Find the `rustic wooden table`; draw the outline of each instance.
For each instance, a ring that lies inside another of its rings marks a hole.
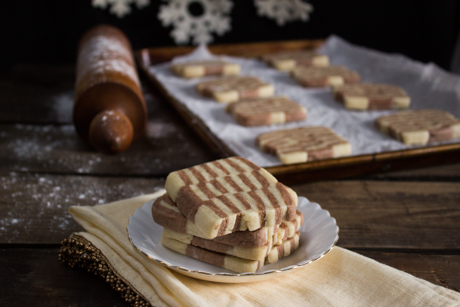
[[[93,205],[153,192],[163,186],[165,176],[171,171],[218,158],[191,130],[179,117],[176,111],[150,86],[143,85],[150,116],[146,136],[121,155],[109,156],[92,151],[78,139],[71,122],[74,68],[70,66],[24,66],[13,67],[0,81],[0,267],[0,306],[91,306],[127,306],[118,293],[110,288],[103,279],[78,269],[73,269],[58,261],[60,242],[73,232],[83,230],[68,214],[68,208],[73,205]],[[297,193],[319,203],[335,217],[340,228],[339,245],[438,285],[460,291],[460,156],[457,164],[333,181],[302,184],[291,186]]]

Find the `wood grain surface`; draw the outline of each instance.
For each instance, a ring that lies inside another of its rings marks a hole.
[[[122,155],[109,156],[98,153],[85,146],[75,134],[71,121],[73,82],[73,67],[29,66],[15,67],[0,83],[0,183],[0,306],[128,306],[120,299],[120,294],[109,287],[103,279],[79,269],[72,269],[58,261],[59,243],[73,232],[83,229],[70,218],[68,208],[73,205],[93,205],[153,192],[163,187],[165,176],[171,171],[218,158],[194,133],[157,91],[144,82],[144,92],[150,113],[147,137],[137,142]],[[318,203],[335,217],[340,228],[338,245],[438,285],[460,291],[460,163],[442,166],[422,167],[412,170],[394,172],[390,167],[370,176],[290,185],[298,194]],[[412,163],[408,160],[400,163]]]

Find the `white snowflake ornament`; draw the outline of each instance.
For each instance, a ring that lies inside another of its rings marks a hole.
[[[99,7],[103,9],[110,5],[110,13],[117,15],[117,17],[121,18],[130,13],[131,13],[131,9],[130,4],[134,2],[139,10],[146,6],[150,4],[150,0],[92,0],[92,7]]]
[[[231,30],[231,18],[227,15],[231,12],[233,5],[232,1],[227,0],[166,0],[169,4],[161,6],[158,16],[164,26],[167,27],[172,25],[173,29],[171,35],[177,44],[187,44],[191,39],[193,44],[206,44],[213,41],[213,37],[210,33],[215,33],[221,35]],[[190,10],[192,5],[196,7],[200,8],[200,12],[194,15]]]
[[[279,26],[284,26],[286,22],[300,20],[305,22],[309,20],[309,15],[313,10],[313,6],[309,3],[305,2],[301,0],[254,0],[254,3],[257,8],[258,15],[267,17],[275,20]]]

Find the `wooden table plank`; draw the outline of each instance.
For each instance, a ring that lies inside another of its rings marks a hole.
[[[442,250],[460,250],[460,226],[458,222],[460,217],[460,183],[452,182],[410,182],[364,181],[333,181],[292,186],[298,194],[318,203],[335,217],[340,228],[340,234],[339,245],[349,248],[365,247],[370,248],[388,248]]]
[[[68,266],[58,261],[59,247],[51,248],[0,248],[0,276],[4,277],[0,279],[0,306],[121,306],[131,306],[122,300],[119,294],[115,291],[100,277],[89,273],[81,269],[72,269]]]
[[[460,254],[449,255],[435,254],[407,253],[357,250],[356,252],[362,255],[373,259],[379,262],[390,266],[440,286],[442,286],[458,292],[460,291]]]
[[[0,125],[0,148],[0,170],[83,174],[164,176],[172,171],[208,161],[216,158],[192,132],[182,127],[163,121],[148,122],[147,136],[143,139],[136,141],[127,151],[119,155],[104,155],[93,150],[84,144],[77,136],[73,126],[69,125],[62,126],[10,125]]]
[[[20,173],[0,173],[0,243],[31,244],[57,244],[73,232],[84,230],[71,217],[68,211],[70,206],[83,206],[110,202],[139,195],[152,193],[164,187],[164,180],[152,178],[103,177],[60,175],[26,174]]]
[[[296,192],[318,203],[335,217],[340,228],[340,245],[349,248],[379,248],[441,250],[460,250],[460,228],[459,221],[460,183],[391,182],[383,181],[333,181],[292,186]],[[80,229],[67,213],[69,205],[90,205],[100,202],[106,202],[152,192],[164,184],[163,180],[143,178],[75,176],[13,173],[0,173],[0,179],[4,193],[0,193],[0,210],[1,222],[0,243],[58,243],[70,233]]]
[[[48,248],[0,248],[0,275],[9,277],[0,279],[0,306],[29,306],[32,301],[34,306],[127,306],[120,297],[119,293],[110,288],[103,279],[80,269],[72,269],[66,265],[61,263],[57,259],[59,250],[56,246]],[[456,273],[460,272],[460,255],[424,255],[407,253],[359,252],[364,255],[386,264],[433,283],[442,286],[458,291],[460,287],[460,275]]]
[[[429,167],[403,171],[383,173],[373,175],[366,177],[375,180],[414,180],[421,181],[419,180],[428,181],[460,181],[460,163],[452,164],[439,166]]]
[[[12,68],[0,82],[0,100],[2,103],[2,107],[0,111],[0,122],[5,123],[27,123],[50,124],[72,124],[73,91],[75,75],[75,69],[74,65],[62,65],[58,66],[42,65],[19,65]]]

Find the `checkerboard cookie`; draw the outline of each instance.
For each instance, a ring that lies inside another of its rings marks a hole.
[[[301,85],[305,87],[316,87],[335,86],[345,84],[354,83],[358,83],[361,79],[360,75],[356,72],[348,69],[342,66],[330,66],[326,67],[298,67],[291,71],[291,76]]]
[[[254,236],[257,241],[251,242],[246,240],[251,239],[251,234],[258,231],[245,231],[235,232],[228,235],[215,238],[211,240],[181,232],[176,231],[168,228],[164,228],[163,233],[165,237],[213,251],[246,259],[257,260],[263,260],[271,249],[273,245],[278,245],[293,237],[303,223],[303,216],[298,210],[296,217],[293,221],[283,221],[279,227],[275,227],[276,230],[273,235],[269,236],[263,245],[258,244],[258,238]],[[238,244],[243,241],[243,245]]]
[[[175,64],[171,65],[171,69],[179,76],[186,78],[197,78],[212,75],[238,75],[241,69],[239,65],[234,63],[229,63],[224,61],[212,60],[208,60],[206,61],[196,61],[180,63]]]
[[[362,110],[373,110],[396,109],[404,109],[409,108],[411,100],[407,93],[399,86],[384,84],[358,83],[360,84],[347,84],[334,87],[334,96],[336,100],[344,104],[345,107],[349,109]]]
[[[176,232],[164,227],[162,235],[167,238],[176,240],[183,243],[188,244],[212,251],[245,259],[263,261],[266,256],[271,249],[273,245],[272,239],[268,241],[266,245],[262,246],[252,247],[234,246],[216,242],[215,241]]]
[[[155,200],[152,206],[152,215],[155,222],[163,227],[168,228],[176,232],[203,238],[209,238],[204,234],[190,221],[181,213],[177,206],[167,194]],[[213,238],[212,240],[216,242],[234,246],[254,247],[266,245],[273,236],[278,227],[278,225],[270,227],[263,227],[254,231],[239,231]]]
[[[301,127],[292,129],[279,130],[261,134],[257,137],[256,142],[262,151],[276,155],[283,164],[291,164],[344,156],[351,154],[351,145],[345,140],[338,136],[331,130],[325,127]]]
[[[280,258],[286,257],[290,255],[296,250],[297,250],[300,244],[300,234],[298,231],[292,238],[285,240],[282,244],[274,246],[272,248],[268,255],[266,256],[265,260],[265,264],[269,264],[277,262]]]
[[[280,124],[288,122],[304,120],[307,116],[307,110],[303,107],[285,97],[271,97],[267,98],[258,98],[248,99],[233,103],[227,107],[227,111],[234,117],[238,124],[245,126],[258,126],[276,124]]]
[[[303,223],[303,215],[297,210],[295,219],[291,221],[282,221],[281,225],[277,225],[270,227],[263,227],[254,231],[238,231],[225,235],[216,237],[211,241],[231,246],[251,247],[249,248],[266,246],[271,239],[276,246],[294,235]],[[160,225],[186,237],[191,241],[193,237],[207,238],[196,226],[183,215],[169,196],[166,194],[155,200],[152,206],[152,215],[155,222]]]
[[[250,98],[271,97],[274,93],[274,87],[270,84],[264,82],[257,78],[248,76],[236,76],[232,77],[225,77],[199,83],[196,86],[197,91],[201,94],[205,96],[214,98],[217,102],[226,103],[235,102],[243,99]]]
[[[299,51],[284,51],[266,55],[262,56],[262,59],[269,64],[279,70],[284,71],[290,71],[297,67],[302,66],[319,66],[321,67],[329,65],[329,59],[326,55],[318,54],[317,52],[310,50],[301,50]]]
[[[250,260],[227,255],[220,253],[207,250],[203,248],[197,247],[191,244],[187,244],[173,239],[168,238],[162,235],[161,240],[161,244],[167,248],[182,254],[207,263],[239,273],[251,272],[255,272],[264,265],[264,261]]]
[[[380,129],[382,133],[389,135],[408,145],[424,145],[430,142],[435,142],[448,140],[460,137],[460,120],[456,118],[451,114],[444,111],[432,109],[421,109],[419,110],[408,110],[380,117],[375,120],[376,126]]]
[[[166,180],[165,189],[174,201],[174,195],[176,195],[175,202],[178,208],[206,237],[210,239],[233,232],[247,229],[251,231],[264,227],[278,225],[284,220],[290,221],[294,219],[296,214],[297,196],[291,189],[278,182],[273,182],[273,176],[269,175],[260,168],[247,160],[239,157],[233,157],[216,161],[180,171],[171,173]],[[228,173],[224,178],[218,179],[223,173],[224,168]],[[234,162],[238,161],[243,167]]]

